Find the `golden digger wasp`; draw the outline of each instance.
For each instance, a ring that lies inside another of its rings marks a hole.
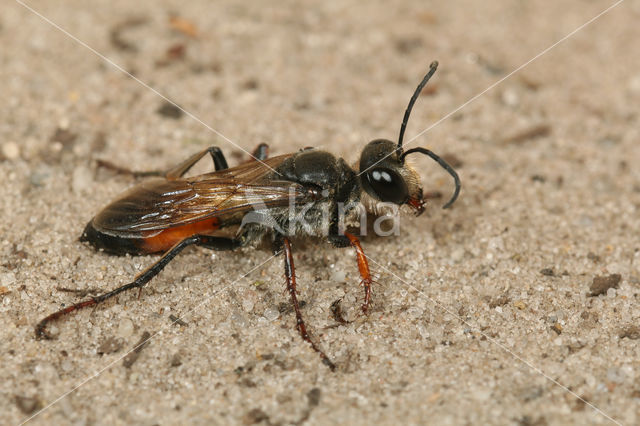
[[[256,243],[269,237],[275,252],[284,254],[284,265],[287,288],[295,313],[298,331],[331,369],[336,367],[310,337],[301,314],[296,292],[296,279],[290,239],[294,235],[321,236],[335,247],[354,247],[364,292],[362,311],[366,314],[370,303],[372,278],[366,257],[357,237],[343,228],[355,222],[362,205],[367,212],[377,212],[376,203],[389,203],[396,206],[407,205],[418,215],[423,212],[425,203],[419,174],[404,161],[410,153],[423,153],[436,161],[455,179],[455,192],[444,208],[451,206],[458,196],[461,187],[458,175],[445,161],[427,149],[415,148],[404,151],[402,145],[404,133],[413,106],[423,88],[436,70],[438,63],[433,62],[411,98],[404,115],[397,143],[383,139],[372,140],[364,148],[357,163],[352,165],[328,152],[312,148],[308,148],[289,154],[268,158],[266,145],[262,144],[253,152],[254,159],[230,168],[220,148],[211,147],[196,154],[164,173],[144,173],[157,176],[135,186],[102,210],[88,223],[80,239],[107,253],[139,255],[162,253],[161,257],[129,283],[110,291],[64,308],[42,319],[35,328],[37,338],[50,338],[47,327],[50,322],[76,310],[96,305],[130,289],[141,289],[187,246],[194,245],[216,250],[232,250]],[[192,177],[182,177],[207,153],[212,157],[215,171]]]

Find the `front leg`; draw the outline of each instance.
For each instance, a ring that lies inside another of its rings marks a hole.
[[[367,315],[371,300],[371,285],[373,281],[367,259],[361,246],[358,238],[354,235],[349,233],[344,234],[348,238],[351,245],[355,250],[358,267],[361,278],[361,284],[364,288],[365,295],[363,304],[361,308],[363,313]]]

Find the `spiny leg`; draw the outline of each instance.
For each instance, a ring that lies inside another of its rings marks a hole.
[[[193,155],[178,165],[161,174],[165,176],[169,181],[181,177],[185,174],[201,159],[208,153],[209,153],[214,164],[215,171],[223,170],[229,168],[221,149],[215,146],[210,146],[210,147]]]
[[[367,314],[371,299],[371,290],[372,278],[367,259],[361,246],[359,240],[355,235],[345,232],[345,236],[348,238],[351,245],[355,250],[358,267],[362,280],[361,282],[364,288],[365,295],[362,310],[364,314]]]
[[[138,275],[133,282],[129,283],[103,294],[83,301],[67,307],[51,314],[40,321],[35,328],[36,338],[51,338],[46,329],[48,323],[74,311],[99,304],[125,291],[135,288],[141,288],[160,272],[173,258],[185,248],[190,245],[198,245],[217,250],[231,250],[242,245],[240,240],[202,235],[194,235],[179,242],[164,254],[160,259]]]
[[[253,150],[252,155],[253,159],[261,161],[267,160],[269,148],[266,143],[261,143]]]
[[[121,167],[105,160],[97,160],[98,166],[111,170],[117,173],[130,175],[136,177],[140,177],[161,176],[171,180],[181,177],[186,173],[201,159],[208,153],[211,155],[214,165],[215,171],[227,169],[228,167],[226,160],[220,148],[212,146],[195,154],[176,166],[164,171],[134,171],[127,168]]]
[[[311,346],[320,356],[324,364],[328,366],[333,371],[336,369],[335,365],[321,349],[320,350],[311,339],[308,333],[300,311],[299,304],[296,292],[296,281],[294,263],[289,239],[283,236],[282,241],[282,246],[284,254],[284,259],[285,275],[287,283],[287,289],[290,294],[296,317],[297,328],[303,339],[308,342]]]

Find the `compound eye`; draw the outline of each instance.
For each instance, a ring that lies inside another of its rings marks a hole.
[[[408,198],[408,190],[403,178],[393,170],[385,168],[377,168],[368,172],[367,175],[368,182],[371,187],[380,200],[397,204],[402,204],[406,202]]]

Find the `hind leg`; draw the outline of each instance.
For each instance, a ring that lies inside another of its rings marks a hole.
[[[197,245],[217,250],[232,250],[243,245],[244,240],[202,235],[194,235],[179,242],[169,250],[157,261],[136,277],[134,281],[103,294],[83,301],[67,307],[47,316],[38,323],[35,329],[37,339],[51,338],[46,329],[49,322],[53,321],[69,313],[88,307],[97,305],[125,291],[136,288],[140,289],[163,270],[183,249],[191,245]]]
[[[211,157],[216,171],[220,170],[227,169],[228,165],[221,149],[215,146],[212,146],[193,155],[181,163],[165,171],[135,171],[118,166],[108,161],[102,160],[97,160],[98,166],[114,171],[117,173],[130,175],[136,177],[162,176],[170,180],[174,180],[182,176],[186,173],[201,159],[208,153]]]

